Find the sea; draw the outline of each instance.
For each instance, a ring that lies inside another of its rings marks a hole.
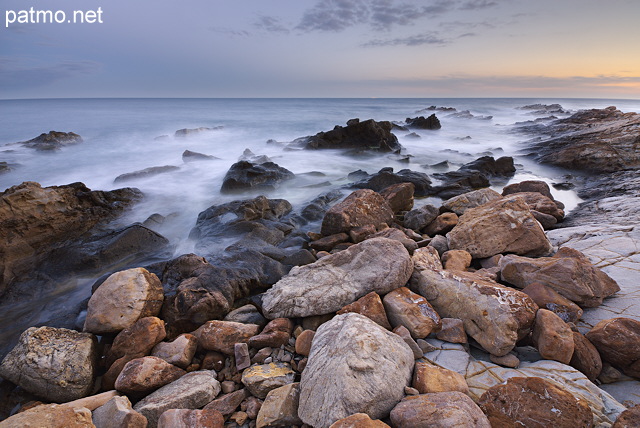
[[[567,117],[578,110],[614,106],[625,112],[640,112],[640,100],[588,99],[479,99],[475,98],[411,99],[58,99],[0,100],[0,162],[6,162],[11,170],[0,173],[0,191],[26,181],[35,181],[45,186],[82,182],[92,190],[109,190],[122,187],[137,187],[146,197],[120,220],[124,224],[143,221],[155,213],[167,218],[159,231],[172,242],[175,256],[193,251],[195,245],[188,237],[199,213],[209,207],[236,199],[249,198],[265,192],[248,192],[241,195],[222,194],[220,188],[226,172],[249,149],[254,155],[264,155],[300,177],[265,194],[270,198],[285,198],[296,208],[308,202],[321,193],[349,184],[348,174],[359,169],[373,174],[385,166],[397,171],[405,168],[430,174],[440,171],[432,166],[447,160],[452,170],[483,155],[514,156],[517,172],[510,182],[537,179],[553,184],[567,181],[568,171],[538,164],[529,157],[528,143],[538,136],[523,132],[520,124],[550,117]],[[434,113],[440,119],[442,129],[394,131],[404,149],[401,156],[379,153],[362,156],[352,156],[336,150],[309,151],[293,149],[285,143],[342,125],[352,118],[386,120],[401,124],[405,119]],[[85,141],[54,151],[40,152],[18,144],[52,130],[78,133]],[[26,325],[47,324],[46,305],[52,306],[54,299],[22,309],[19,315],[3,310],[0,322],[28,318],[22,323],[12,325],[13,333]],[[147,168],[168,165],[178,167],[169,172],[125,182],[113,182],[118,176]],[[74,301],[88,298],[93,279],[89,279],[55,297]],[[574,190],[558,190],[551,187],[555,198],[563,202],[570,213],[580,201]],[[186,150],[214,156],[218,159],[184,163],[182,154]],[[216,129],[186,138],[175,138],[175,131],[200,127]],[[551,113],[522,106],[560,104],[563,112]],[[442,202],[426,198],[416,200],[416,205]],[[508,182],[494,186],[499,191]]]

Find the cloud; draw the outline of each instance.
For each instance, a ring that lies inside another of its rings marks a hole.
[[[296,28],[305,31],[341,31],[354,25],[365,23],[369,20],[369,9],[367,3],[361,0],[321,0],[311,9],[306,11],[303,16],[300,23]]]
[[[251,35],[252,34],[245,30],[240,30],[223,27],[209,27],[208,30],[217,33],[225,35],[231,37],[246,37]]]
[[[290,30],[281,23],[279,19],[275,17],[262,15],[258,17],[257,21],[254,23],[254,27],[272,33],[289,34]]]
[[[429,32],[402,38],[398,38],[383,40],[379,39],[373,40],[362,45],[364,47],[398,46],[400,45],[409,46],[432,45],[443,46],[451,42],[442,38],[437,33]]]
[[[46,86],[58,81],[77,77],[88,74],[96,73],[102,68],[102,64],[92,61],[81,60],[73,61],[64,61],[56,64],[44,65],[35,65],[24,59],[3,57],[0,60],[0,88],[9,89],[23,89]]]
[[[468,0],[461,4],[459,8],[462,10],[476,10],[489,8],[497,5],[498,3],[497,1],[485,0]]]

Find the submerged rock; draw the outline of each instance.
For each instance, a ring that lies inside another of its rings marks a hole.
[[[41,151],[58,150],[65,146],[84,142],[81,136],[72,132],[67,132],[51,131],[48,133],[43,133],[33,139],[18,143],[25,147],[34,149]]]
[[[369,175],[368,174],[353,176],[360,180],[353,184],[352,187],[366,189],[370,189],[379,192],[395,184],[406,183],[413,183],[415,196],[428,196],[432,194],[431,180],[427,174],[407,169],[403,169],[395,173],[392,167],[385,167],[375,174]]]
[[[185,150],[182,155],[182,158],[184,162],[204,161],[207,160],[216,160],[221,158],[218,158],[218,157],[188,150]]]
[[[302,144],[305,149],[350,149],[358,151],[371,151],[399,153],[402,148],[397,138],[391,131],[393,127],[393,123],[386,121],[377,122],[372,119],[366,120],[361,122],[359,119],[352,119],[347,122],[347,127],[340,126],[336,126],[333,130],[319,133],[314,136],[300,138],[294,141],[294,144]]]
[[[240,192],[252,189],[269,190],[274,190],[281,182],[292,179],[296,176],[292,172],[272,162],[254,163],[247,161],[239,161],[231,166],[224,178],[221,189],[221,193],[227,193]]]
[[[121,182],[135,180],[154,176],[165,173],[170,172],[176,171],[180,169],[179,167],[170,165],[161,166],[151,167],[129,173],[122,174],[118,176],[114,179],[114,183],[119,183]]]
[[[432,114],[426,118],[424,116],[420,116],[413,118],[407,118],[405,121],[408,126],[414,128],[433,130],[441,129],[441,124],[439,120],[435,114]]]
[[[223,129],[223,126],[217,126],[212,128],[210,127],[186,128],[175,131],[174,136],[176,138],[195,137],[193,136],[205,135],[211,132]]]

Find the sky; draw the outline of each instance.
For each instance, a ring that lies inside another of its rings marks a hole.
[[[625,98],[640,99],[640,0],[223,0],[2,0],[0,36],[0,99],[33,98],[124,97],[536,97]],[[102,11],[99,23],[69,23],[17,22],[21,10],[63,11],[68,19],[76,11]]]

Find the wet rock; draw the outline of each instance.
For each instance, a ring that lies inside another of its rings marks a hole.
[[[185,128],[175,131],[174,136],[176,138],[183,138],[190,137],[203,136],[213,131],[221,130],[224,127],[220,126],[214,127],[207,127],[189,128]]]
[[[295,345],[295,352],[300,355],[307,356],[309,355],[311,348],[313,339],[315,335],[315,331],[311,330],[305,330],[297,337]]]
[[[415,185],[412,183],[399,183],[388,186],[379,192],[388,203],[394,213],[398,213],[402,211],[408,211],[412,209],[414,202]]]
[[[620,290],[617,283],[609,276],[591,264],[589,260],[579,251],[563,247],[552,257],[545,257],[534,259],[509,255],[503,258],[500,263],[502,279],[516,287],[523,288],[535,282],[548,286],[563,296],[583,307],[595,307],[601,305],[604,298]]]
[[[341,202],[333,206],[326,212],[322,222],[322,226],[321,233],[326,236],[344,232],[348,233],[351,229],[372,224],[377,227],[383,224],[390,224],[393,220],[393,212],[384,198],[379,194],[371,190],[365,189],[361,189],[352,193]]]
[[[436,337],[440,340],[452,343],[468,343],[467,335],[464,328],[464,323],[461,319],[453,318],[442,318],[442,328],[438,333],[437,331]]]
[[[445,269],[450,270],[454,270],[465,271],[471,264],[472,259],[471,254],[463,250],[449,250],[444,253],[441,258],[441,262],[443,263]]]
[[[319,149],[349,149],[357,151],[374,151],[399,153],[402,148],[396,136],[390,132],[393,126],[391,122],[383,121],[377,122],[371,119],[360,122],[358,119],[352,119],[347,122],[347,127],[340,126],[336,126],[333,130],[319,133],[314,136],[300,138],[294,141],[294,143],[303,145],[304,148],[312,150]]]
[[[355,413],[355,414],[339,420],[333,423],[329,428],[391,428],[386,424],[379,420],[372,420],[367,414],[363,413]]]
[[[542,228],[531,214],[528,206],[524,200],[515,196],[490,202],[478,207],[469,209],[461,216],[458,223],[447,236],[449,248],[466,250],[475,258],[484,258],[503,253],[513,253],[530,257],[548,255],[552,249],[551,245]]]
[[[93,389],[97,366],[97,341],[93,335],[60,328],[44,327],[31,327],[21,334],[18,344],[7,354],[0,366],[0,377],[13,383],[32,393],[41,397],[48,401],[59,402],[66,402],[87,396]]]
[[[178,171],[180,168],[176,166],[168,165],[160,166],[151,167],[136,171],[122,174],[118,176],[114,179],[114,183],[119,183],[129,181],[142,179],[151,177],[170,172]]]
[[[295,373],[291,368],[289,364],[283,363],[270,363],[266,364],[252,366],[244,371],[242,375],[242,382],[250,393],[257,398],[264,399],[270,391],[280,387],[294,382]]]
[[[290,171],[272,162],[257,164],[246,161],[240,161],[232,165],[223,179],[221,190],[222,193],[227,193],[240,192],[252,189],[267,190],[274,190],[281,182],[292,179],[296,176]]]
[[[371,292],[352,303],[345,306],[336,313],[339,315],[350,312],[361,314],[369,318],[387,330],[391,330],[392,328],[390,324],[382,301],[379,295],[375,292]]]
[[[250,338],[248,342],[249,346],[258,349],[266,347],[278,348],[288,342],[293,330],[293,325],[292,321],[286,318],[278,318],[269,322],[260,334]]]
[[[262,315],[254,305],[247,304],[228,313],[223,320],[226,321],[230,321],[248,324],[254,324],[264,328],[268,322]]]
[[[224,428],[224,417],[220,412],[213,410],[200,410],[178,409],[171,409],[163,412],[158,421],[158,428],[190,428],[194,427],[203,428]]]
[[[185,375],[173,382],[157,390],[140,401],[134,406],[134,410],[140,413],[146,417],[150,428],[156,427],[160,416],[166,411],[172,409],[197,409],[202,407],[212,401],[220,393],[220,385],[216,378],[216,373],[212,371],[196,371]]]
[[[218,157],[188,150],[185,150],[182,154],[182,158],[184,163],[190,162],[210,160],[216,160],[221,158],[218,158]]]
[[[442,269],[439,259],[427,247],[416,251],[413,256],[414,268],[410,283],[411,289],[426,298],[441,317],[458,318],[463,320],[466,332],[478,342],[487,351],[498,356],[505,355],[514,347],[516,342],[528,334],[538,307],[526,294],[466,272],[448,271]]]
[[[574,350],[573,334],[569,326],[554,313],[545,309],[539,309],[536,314],[536,318],[532,332],[532,339],[540,354],[543,358],[558,361],[568,365],[571,360]]]
[[[26,411],[17,414],[1,422],[2,428],[19,428],[36,427],[59,428],[94,428],[91,417],[91,410],[84,408],[72,408],[61,405],[51,404],[40,405]]]
[[[249,392],[246,388],[242,388],[242,389],[226,394],[212,401],[203,408],[209,410],[210,409],[218,411],[226,417],[234,413],[245,399],[250,396]]]
[[[512,157],[505,156],[495,159],[491,156],[484,156],[462,166],[459,170],[462,171],[478,171],[490,177],[511,177],[516,171]]]
[[[571,360],[569,364],[583,373],[594,383],[602,371],[603,364],[599,353],[595,346],[583,335],[579,332],[573,331],[572,334],[573,335],[574,351]]]
[[[511,184],[504,187],[502,193],[503,197],[511,194],[527,192],[536,192],[547,197],[552,200],[554,199],[551,193],[549,185],[546,182],[537,180],[528,180],[520,182]]]
[[[43,133],[33,139],[18,143],[25,147],[34,149],[40,151],[58,150],[66,146],[82,143],[83,141],[82,137],[76,133],[70,132],[51,131],[48,133]]]
[[[435,114],[432,114],[426,118],[424,116],[420,116],[413,118],[407,118],[405,121],[409,127],[417,128],[421,129],[434,130],[441,129],[441,124],[439,120]]]
[[[515,172],[515,168],[512,157],[503,157],[495,159],[491,156],[484,156],[464,165],[457,170],[444,173],[437,173],[433,176],[444,182],[433,189],[436,194],[444,199],[452,198],[456,196],[482,188],[489,187],[491,178],[505,179],[512,176]]]
[[[426,227],[434,220],[438,217],[439,213],[438,208],[432,205],[427,204],[419,208],[410,211],[405,214],[404,219],[404,226],[410,229],[414,230],[419,231]]]
[[[583,313],[583,310],[577,305],[561,295],[551,288],[534,281],[521,290],[531,297],[540,308],[550,310],[560,317],[565,322],[571,322],[575,323],[579,320]]]
[[[405,284],[413,268],[409,254],[400,242],[382,238],[375,238],[363,242],[333,255],[324,257],[313,264],[293,268],[291,272],[266,292],[263,298],[263,312],[267,318],[290,317],[302,317],[327,314],[338,310],[372,291],[383,294]]]
[[[338,420],[358,412],[366,413],[373,418],[384,418],[404,395],[404,387],[409,384],[414,363],[413,353],[400,337],[384,329],[366,317],[351,312],[336,317],[319,328],[315,336],[308,363],[302,375],[300,386],[300,404],[298,413],[303,422],[318,428],[327,427]],[[328,409],[323,412],[317,412],[319,408]]]
[[[128,362],[118,376],[115,382],[115,386],[116,390],[129,394],[141,396],[149,393],[159,388],[176,380],[187,373],[185,371],[157,357],[147,356],[148,357],[137,358]]]
[[[414,186],[414,192],[415,196],[428,196],[432,194],[433,190],[431,186],[431,180],[427,174],[407,169],[403,169],[395,173],[392,167],[385,167],[374,174],[365,176],[359,181],[353,184],[353,187],[364,189],[368,189],[380,192],[392,185],[402,183],[412,183]]]
[[[131,401],[125,396],[116,396],[106,403],[93,411],[92,419],[96,428],[147,428],[147,418],[132,409]]]
[[[117,333],[126,328],[130,327],[141,318],[158,315],[162,305],[164,297],[162,285],[156,275],[149,273],[145,268],[135,268],[115,273],[108,277],[97,289],[92,295],[88,304],[87,315],[84,326],[84,330],[96,334]]]
[[[469,389],[463,376],[456,372],[432,364],[427,362],[416,362],[413,375],[412,386],[419,391],[420,394],[435,393],[441,392],[458,391],[468,395]]]
[[[205,349],[214,351],[218,351],[228,355],[234,355],[234,345],[237,343],[248,343],[249,339],[259,333],[259,326],[251,324],[245,324],[228,321],[221,321],[215,320],[213,321],[208,321],[192,333],[198,340],[199,345]]]
[[[486,391],[480,399],[479,404],[488,417],[493,426],[513,426],[518,425],[548,427],[554,426],[559,427],[570,426],[593,427],[593,416],[589,406],[582,401],[577,399],[569,392],[541,378],[535,377],[515,377],[510,379],[504,384],[495,386]]]
[[[401,325],[405,326],[409,331],[412,337],[416,339],[420,338],[424,338],[433,332],[439,331],[442,325],[440,318],[434,309],[425,298],[411,291],[404,286],[392,291],[385,296],[383,300],[385,311],[390,322],[393,327]]]
[[[615,319],[605,320],[600,322],[586,334],[586,338],[596,347],[603,360],[608,362],[617,367],[621,368],[625,374],[636,378],[640,378],[640,321],[629,318],[613,318]]]
[[[459,391],[426,394],[406,397],[391,411],[391,421],[393,426],[398,428],[421,427],[432,427],[437,428],[460,427],[490,428],[491,426],[487,418],[479,407],[466,395]]]
[[[191,362],[197,349],[197,338],[190,334],[182,334],[170,342],[161,342],[154,346],[151,352],[152,356],[160,358],[167,362],[183,369],[185,369]]]
[[[273,161],[267,156],[265,155],[257,155],[248,148],[244,150],[242,155],[238,159],[238,161],[246,161],[250,162],[254,164],[261,164]]]
[[[282,426],[301,425],[302,422],[298,416],[298,407],[300,391],[299,390],[299,383],[292,383],[270,391],[267,395],[258,413],[256,421],[256,427],[259,428],[271,426]]]
[[[445,235],[454,228],[457,224],[459,220],[458,216],[454,213],[445,213],[441,214],[426,227],[422,230],[429,236],[441,235]]]
[[[460,216],[468,209],[477,207],[486,203],[502,198],[502,196],[497,192],[489,188],[485,188],[465,193],[462,194],[449,199],[443,202],[442,206]]]

